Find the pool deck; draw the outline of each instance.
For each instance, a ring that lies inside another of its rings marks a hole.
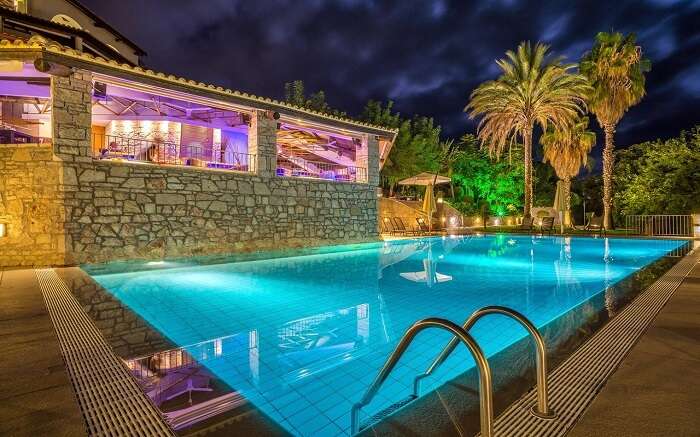
[[[75,436],[86,435],[85,425],[61,353],[52,322],[48,314],[34,269],[0,271],[0,347],[2,354],[0,361],[0,435],[25,436]]]
[[[697,385],[700,380],[700,262],[696,265],[649,327],[638,343],[633,348],[618,369],[611,377],[568,436],[573,437],[585,437],[597,435],[618,436],[697,436],[700,431],[700,416],[697,409],[700,404],[700,390]]]
[[[695,266],[583,415],[568,435],[578,437],[593,435],[618,436],[697,435],[700,424],[696,406],[700,403],[700,392],[696,389],[700,377],[700,262]],[[0,344],[4,355],[0,363],[0,435],[27,436],[46,435],[65,436],[86,435],[85,424],[63,361],[56,336],[33,269],[0,271]]]

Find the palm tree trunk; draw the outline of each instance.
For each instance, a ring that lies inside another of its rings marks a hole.
[[[524,173],[525,171],[524,180],[524,217],[531,217],[533,191],[532,182],[532,128],[528,128],[523,132],[524,152]]]
[[[603,225],[605,229],[611,229],[612,223],[611,219],[612,201],[612,197],[613,189],[612,184],[614,160],[614,138],[615,126],[611,124],[606,124],[604,127],[605,143],[603,154],[603,205],[604,209],[603,214]]]
[[[571,221],[570,219],[571,215],[570,211],[571,207],[571,178],[567,177],[563,179],[563,194],[565,197],[565,208],[564,217],[565,225],[571,226]]]

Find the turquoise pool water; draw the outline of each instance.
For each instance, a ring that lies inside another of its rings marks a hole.
[[[460,324],[471,312],[485,305],[504,305],[522,312],[540,327],[587,301],[639,269],[684,245],[685,241],[492,235],[457,238],[436,238],[333,247],[304,251],[304,255],[196,266],[184,261],[141,264],[145,270],[126,273],[105,273],[105,269],[84,268],[101,285],[171,341],[191,351],[213,374],[238,391],[293,435],[349,435],[351,405],[361,397],[403,332],[416,320],[427,317],[444,317]],[[410,395],[414,375],[421,373],[449,339],[447,334],[435,331],[418,337],[372,403],[362,411],[365,418]],[[502,316],[484,317],[471,331],[489,356],[497,353],[526,335],[518,325]],[[458,351],[422,386],[425,393],[474,366],[465,349]],[[213,345],[209,353],[202,354],[201,342]]]

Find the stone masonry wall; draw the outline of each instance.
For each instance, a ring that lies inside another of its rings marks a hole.
[[[369,143],[369,184],[338,183],[274,177],[276,158],[276,123],[262,111],[257,112],[251,124],[251,150],[258,153],[257,174],[93,160],[90,154],[90,105],[91,79],[89,73],[78,72],[69,77],[52,77],[54,154],[62,161],[62,177],[65,200],[65,263],[70,264],[137,258],[149,259],[217,253],[376,240],[377,236],[377,200],[374,188],[379,179],[377,140],[371,137]]]
[[[61,163],[55,160],[50,145],[42,144],[2,144],[0,148],[0,223],[4,224],[6,229],[4,237],[0,237],[0,266],[44,266],[58,264],[63,264],[65,235],[63,225],[65,215],[63,205],[63,195],[60,188],[61,172]]]

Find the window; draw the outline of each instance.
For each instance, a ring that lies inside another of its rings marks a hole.
[[[0,144],[42,143],[50,142],[51,129],[50,77],[46,74],[36,71],[33,64],[15,60],[0,61]]]
[[[152,92],[95,80],[93,87],[92,112],[92,142],[93,156],[98,159],[128,161],[140,163],[161,164],[250,172],[254,171],[254,156],[248,153],[248,141],[249,115],[235,110],[220,108],[201,103],[202,98],[182,96],[165,90]]]
[[[311,178],[343,182],[367,182],[367,142],[364,136],[340,132],[335,132],[297,124],[281,122],[277,134],[277,176]]]

